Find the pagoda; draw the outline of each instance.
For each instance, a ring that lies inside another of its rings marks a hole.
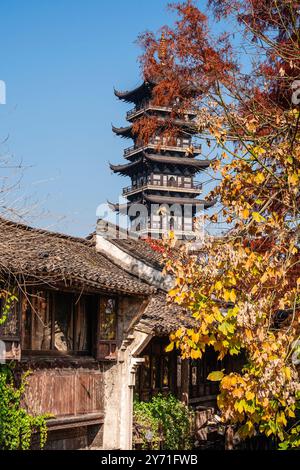
[[[181,118],[175,118],[178,131],[175,138],[165,137],[163,131],[164,123],[168,120],[173,119],[172,106],[158,106],[153,99],[153,90],[155,83],[144,80],[142,84],[133,90],[123,92],[115,90],[117,98],[127,103],[132,103],[135,107],[126,113],[127,127],[111,127],[115,134],[124,138],[133,140],[133,145],[124,150],[125,163],[117,165],[109,164],[113,172],[131,178],[131,184],[123,189],[123,195],[127,200],[128,204],[110,204],[112,209],[121,212],[126,210],[131,222],[132,230],[138,232],[138,236],[160,238],[163,234],[171,230],[175,232],[178,239],[195,238],[195,218],[197,210],[206,208],[214,204],[198,198],[202,191],[202,183],[195,179],[196,175],[209,167],[210,161],[206,159],[195,158],[201,153],[201,146],[193,143],[193,135],[197,131],[194,121],[196,117],[196,111],[191,109],[185,110]],[[162,132],[157,131],[147,142],[141,142],[133,130],[135,121],[146,116],[153,116],[162,123]]]

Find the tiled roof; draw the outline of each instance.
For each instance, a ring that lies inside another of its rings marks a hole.
[[[147,241],[143,239],[133,238],[128,237],[127,239],[109,239],[109,241],[121,249],[134,257],[159,270],[163,270],[163,262],[162,255],[158,252],[153,250],[147,242]]]
[[[136,327],[139,329],[150,331],[157,336],[162,336],[167,335],[181,327],[191,328],[195,325],[195,321],[186,310],[176,304],[167,302],[165,293],[158,293],[153,295]]]
[[[162,255],[157,251],[154,250],[145,239],[140,238],[131,236],[128,232],[121,228],[112,224],[107,223],[107,228],[108,232],[104,234],[107,239],[113,244],[119,248],[126,253],[134,257],[138,260],[140,260],[151,267],[162,271],[164,264]],[[95,245],[96,239],[96,232],[92,232],[86,239]],[[110,231],[113,230],[113,234],[114,235],[110,236]],[[100,236],[102,235],[100,232]]]
[[[34,228],[21,224],[0,219],[0,271],[4,277],[9,273],[16,277],[29,279],[33,282],[46,282],[52,285],[63,282],[67,285],[77,285],[83,288],[132,295],[150,295],[155,289],[122,270],[96,251],[92,241]]]

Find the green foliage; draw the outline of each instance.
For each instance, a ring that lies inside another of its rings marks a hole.
[[[9,293],[5,291],[0,291],[0,299],[3,299],[2,304],[0,319],[0,326],[3,325],[8,318],[10,312],[13,304],[17,301],[17,297],[13,294]]]
[[[153,448],[159,448],[159,440],[163,440],[163,448],[167,450],[185,450],[191,448],[192,440],[192,422],[193,414],[191,410],[171,394],[165,397],[160,394],[148,402],[134,402],[134,415],[135,429],[139,429],[139,437],[143,439],[144,446],[149,445],[149,441],[152,436]]]
[[[278,446],[280,450],[300,449],[300,396],[299,398],[300,393],[298,391],[297,398],[296,407],[296,411],[295,416],[293,420],[289,420],[287,428],[284,433],[284,439]]]
[[[144,449],[150,448],[157,451],[160,447],[161,432],[159,419],[153,416],[150,404],[147,402],[134,402],[134,415],[133,438],[135,445],[139,444],[143,450]]]
[[[0,370],[0,449],[5,450],[29,450],[31,443],[31,437],[34,432],[38,432],[40,437],[40,445],[42,449],[47,439],[46,415],[38,416],[31,416],[22,406],[21,401],[26,387],[28,372],[23,375],[19,385],[16,384],[12,368],[6,365],[1,365]]]

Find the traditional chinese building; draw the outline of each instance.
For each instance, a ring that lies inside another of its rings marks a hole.
[[[16,361],[15,371],[30,371],[23,404],[32,415],[48,413],[53,417],[47,421],[48,431],[47,449],[108,448],[128,448],[130,444],[128,417],[130,413],[131,359],[126,357],[126,345],[131,343],[127,331],[155,289],[121,269],[95,250],[94,244],[88,240],[37,229],[0,219],[1,286],[5,291],[14,292],[17,300],[6,321],[0,328],[1,360]],[[0,298],[1,317],[3,305]]]
[[[193,135],[198,131],[194,122],[196,115],[194,110],[186,110],[180,118],[172,118],[173,109],[172,104],[168,106],[160,106],[153,104],[153,89],[155,84],[145,80],[140,86],[130,91],[121,92],[115,90],[115,95],[121,100],[134,105],[133,109],[127,112],[128,127],[113,127],[113,131],[116,135],[133,140],[133,145],[124,150],[125,163],[117,165],[110,164],[111,171],[130,178],[131,183],[123,189],[123,196],[127,198],[128,204],[128,213],[132,226],[132,230],[136,231],[142,236],[161,237],[162,233],[173,230],[178,238],[195,238],[195,216],[197,211],[213,204],[198,198],[202,191],[202,183],[196,179],[197,175],[209,167],[210,162],[206,159],[197,158],[201,152],[201,147],[193,142]],[[134,123],[144,117],[155,118],[159,124],[158,130],[147,142],[141,141],[134,130]],[[178,130],[175,137],[167,137],[164,132],[165,128],[172,119]],[[112,204],[113,209],[122,212],[125,206],[118,204]]]

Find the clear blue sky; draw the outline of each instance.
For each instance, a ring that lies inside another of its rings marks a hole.
[[[139,69],[137,58],[140,52],[134,41],[139,33],[147,29],[156,30],[173,17],[166,10],[167,1],[163,0],[1,0],[0,12],[1,20],[0,38],[1,48],[0,79],[7,83],[7,105],[0,105],[0,141],[9,136],[8,141],[0,147],[0,153],[10,152],[26,166],[31,166],[26,170],[21,190],[37,200],[41,209],[49,210],[50,215],[39,220],[38,225],[78,235],[86,235],[94,229],[96,218],[96,206],[107,199],[115,201],[128,180],[110,173],[107,161],[118,162],[122,161],[122,149],[131,144],[113,135],[111,131],[111,123],[124,124],[124,114],[128,107],[116,99],[113,93],[113,86],[120,89],[133,88],[139,81]],[[204,0],[198,4],[206,4]]]

